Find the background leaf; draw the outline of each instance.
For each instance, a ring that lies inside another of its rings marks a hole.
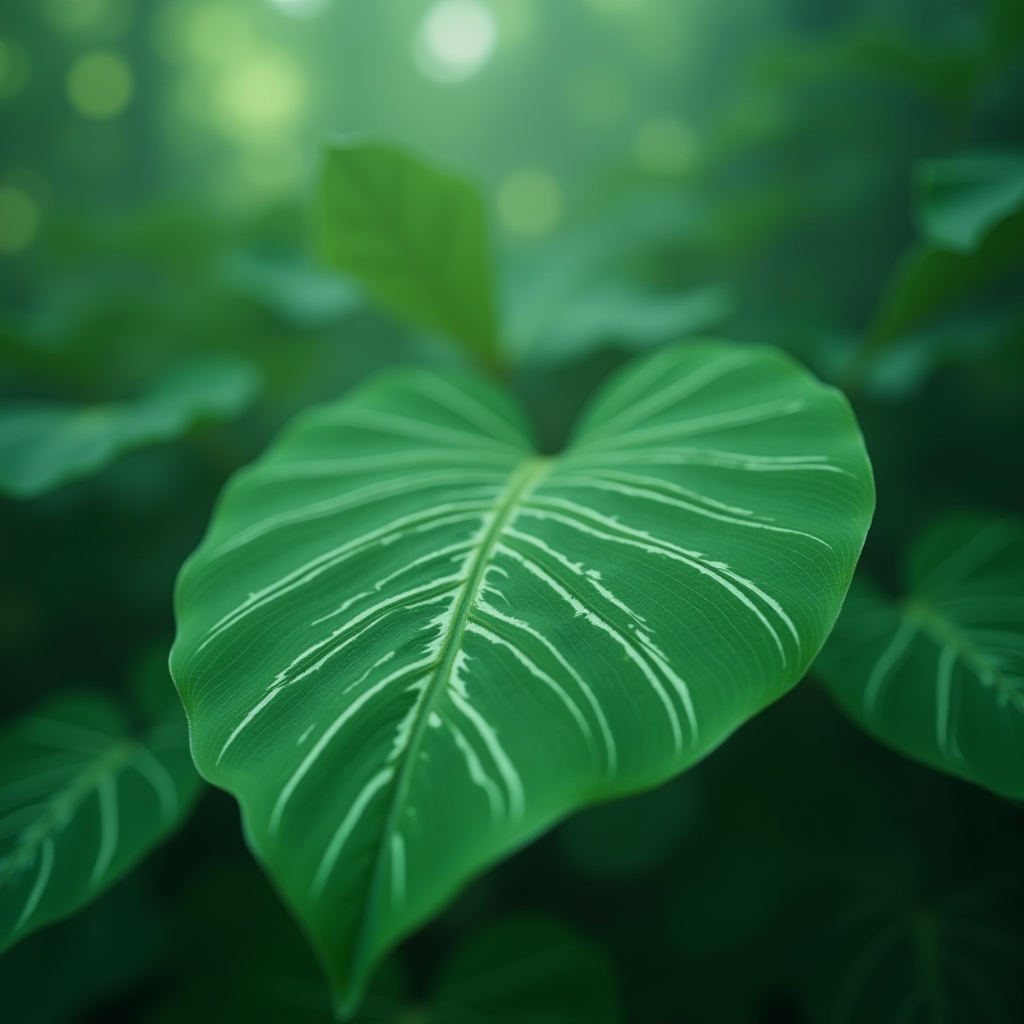
[[[902,335],[928,324],[932,319],[986,287],[998,284],[1024,265],[1024,212],[1018,212],[1003,220],[986,235],[977,249],[964,254],[924,245],[915,246],[908,250],[894,271],[878,309],[866,343],[868,350],[876,350]]]
[[[133,737],[117,708],[106,696],[82,694],[55,699],[5,729],[0,745],[0,950],[41,926],[74,912],[119,878],[184,820],[199,790],[199,780],[190,761],[184,724],[178,717]]]
[[[671,347],[618,375],[590,404],[567,451],[549,460],[532,452],[521,415],[505,395],[480,379],[409,371],[381,378],[345,401],[307,414],[228,489],[206,539],[180,576],[172,670],[191,720],[194,756],[203,775],[239,796],[250,842],[320,945],[344,1006],[353,1006],[373,962],[483,868],[583,804],[655,786],[715,748],[735,727],[797,682],[832,627],[874,506],[870,470],[857,427],[843,398],[774,350],[706,342]]]
[[[911,555],[905,594],[897,603],[858,579],[836,628],[815,666],[845,710],[872,734],[910,756],[1011,797],[1024,798],[1024,529],[1018,520],[954,519],[937,525],[920,539]]]
[[[468,182],[442,172],[397,149],[385,145],[364,143],[347,145],[335,144],[327,148],[320,186],[318,226],[322,251],[329,264],[358,278],[383,306],[417,326],[441,333],[461,343],[477,358],[491,363],[497,351],[491,260],[485,210],[480,196]]]
[[[180,437],[202,418],[230,418],[245,409],[259,391],[260,375],[249,361],[223,356],[198,358],[175,367],[158,379],[144,394],[133,400],[88,406],[37,400],[9,400],[0,405],[0,487],[17,497],[35,497],[69,481],[102,469],[127,451]]]
[[[448,962],[431,998],[426,1019],[437,1024],[517,1024],[524,1021],[552,1020],[564,1024],[617,1024],[620,1018],[613,968],[603,952],[572,929],[539,915],[503,921],[473,936]]]
[[[620,282],[607,281],[570,296],[544,324],[538,327],[532,343],[527,343],[525,359],[541,366],[555,365],[580,359],[605,346],[634,352],[657,347],[717,328],[735,309],[735,298],[727,287],[713,285],[678,293],[662,294]]]
[[[987,154],[966,154],[952,158],[925,162],[917,168],[918,197],[916,215],[921,235],[934,246],[962,253],[973,252],[991,228],[1024,206],[1024,154],[1008,152]]]

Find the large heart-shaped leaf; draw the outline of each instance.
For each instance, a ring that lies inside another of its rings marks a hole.
[[[0,950],[45,924],[74,912],[118,879],[185,818],[201,783],[190,763],[184,721],[171,721],[154,727],[137,739],[126,727],[118,708],[106,698],[90,693],[60,698],[10,725],[0,739]]]
[[[859,577],[834,633],[815,666],[845,710],[875,736],[912,757],[1011,797],[1024,798],[1024,529],[1013,519],[985,520],[971,518],[942,522],[922,538],[912,554],[905,598],[897,602],[882,595]]]
[[[536,454],[520,411],[496,386],[476,377],[403,370],[379,379],[345,400],[301,417],[263,459],[229,484],[208,535],[180,576],[172,670],[191,719],[194,757],[203,774],[239,797],[249,840],[319,945],[343,1007],[353,1007],[369,971],[387,948],[440,907],[466,880],[578,806],[656,785],[695,761],[800,678],[835,621],[871,516],[874,490],[862,440],[845,399],[776,351],[710,342],[671,347],[625,370],[591,403],[567,451],[554,458]]]

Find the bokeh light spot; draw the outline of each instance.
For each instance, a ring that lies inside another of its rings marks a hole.
[[[291,125],[302,112],[306,98],[306,85],[301,69],[288,58],[271,52],[247,59],[225,71],[216,95],[217,112],[221,127],[227,134],[242,138],[277,133]]]
[[[522,168],[511,173],[501,182],[498,192],[498,213],[501,223],[512,233],[526,237],[533,237],[548,233],[561,219],[563,203],[561,190],[556,180],[547,172],[538,168]]]
[[[117,116],[128,107],[134,92],[134,77],[131,67],[123,57],[113,51],[94,51],[81,57],[73,64],[68,77],[68,94],[72,104],[79,113],[91,119],[102,120]]]
[[[0,253],[8,254],[18,253],[29,246],[37,233],[39,218],[38,208],[32,197],[24,190],[14,187],[0,187]]]
[[[498,40],[498,24],[492,11],[478,0],[443,0],[429,8],[422,22],[416,39],[415,54],[418,66],[425,75],[437,81],[451,83],[462,81],[477,73],[491,58]]]
[[[644,121],[638,129],[634,138],[633,153],[637,165],[646,172],[659,175],[676,175],[691,169],[695,164],[698,152],[696,141],[690,129],[679,119],[671,116],[657,116]]]

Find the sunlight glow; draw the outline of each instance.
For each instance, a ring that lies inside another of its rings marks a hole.
[[[420,70],[428,77],[440,82],[453,83],[468,79],[482,69],[492,56],[498,40],[498,27],[493,12],[478,0],[442,0],[429,9],[420,27],[415,44],[415,57]]]
[[[215,94],[215,104],[221,127],[226,133],[243,140],[256,136],[279,133],[288,128],[297,120],[306,104],[307,94],[306,85],[301,68],[286,55],[267,51],[251,57],[225,70]]]

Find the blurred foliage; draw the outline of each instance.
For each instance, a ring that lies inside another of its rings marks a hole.
[[[200,537],[225,476],[254,457],[293,411],[339,394],[384,364],[462,362],[465,354],[373,310],[355,283],[317,263],[308,197],[322,138],[368,134],[430,157],[481,184],[498,249],[504,349],[523,355],[509,381],[530,408],[544,448],[556,449],[590,391],[632,350],[703,330],[784,346],[852,397],[873,459],[880,503],[862,564],[883,593],[899,594],[898,566],[924,526],[943,514],[1024,512],[1024,244],[1018,167],[1024,143],[1024,6],[1017,0],[473,0],[469,29],[426,0],[41,0],[3,4],[0,24],[0,420],[38,402],[68,418],[97,405],[127,413],[195,359],[242,360],[265,384],[250,406],[145,436],[122,425],[103,458],[44,464],[56,489],[31,500],[0,499],[0,709],[5,722],[69,685],[99,686],[115,697],[172,692],[162,665],[170,642],[173,577]],[[858,734],[810,684],[748,725],[702,765],[662,791],[583,813],[474,884],[453,908],[399,951],[397,972],[419,1008],[445,979],[450,956],[508,914],[532,909],[565,921],[612,957],[626,1021],[754,1024],[1018,1021],[1024,1014],[1024,825],[1019,807],[898,757]],[[0,1020],[52,1022],[195,1020],[188,1002],[215,955],[224,980],[262,969],[244,953],[246,933],[269,934],[315,1008],[322,994],[305,948],[247,861],[233,802],[210,791],[179,837],[79,916],[39,932],[0,958]],[[216,1018],[250,1020],[251,1003],[227,1001]]]

